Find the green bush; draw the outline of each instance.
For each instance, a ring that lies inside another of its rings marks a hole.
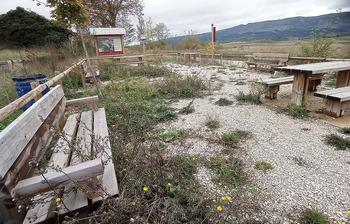
[[[233,103],[233,101],[228,100],[225,98],[220,98],[219,100],[214,103],[220,106],[226,106],[234,104]]]
[[[274,169],[274,168],[271,164],[264,161],[257,161],[255,165],[255,169],[260,170],[264,172],[265,175],[269,169],[270,170]]]
[[[240,91],[238,95],[234,97],[239,101],[239,102],[257,104],[260,104],[261,102],[261,96],[265,93],[265,89],[264,88],[260,83],[256,82],[252,82],[250,83],[249,84],[249,92],[250,93],[246,94]]]
[[[293,117],[302,118],[308,118],[310,116],[309,113],[309,112],[306,108],[304,104],[301,106],[296,105],[295,103],[291,103],[288,107],[290,113]]]
[[[350,140],[339,136],[334,134],[333,134],[326,136],[325,140],[327,144],[332,146],[336,147],[337,150],[345,150],[350,149]]]
[[[345,128],[341,128],[340,127],[339,132],[347,135],[350,135],[350,127],[343,127]]]
[[[300,218],[299,219],[300,224],[330,224],[331,222],[329,220],[328,216],[325,215],[321,212],[317,210],[306,208],[302,213]]]
[[[187,106],[182,108],[179,110],[180,115],[181,114],[189,114],[195,112],[195,110],[193,106],[191,107],[192,106],[189,107]]]

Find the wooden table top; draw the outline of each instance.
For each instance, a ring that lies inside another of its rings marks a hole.
[[[298,73],[311,74],[320,74],[324,73],[341,71],[350,70],[350,61],[334,61],[332,62],[327,62],[308,64],[296,65],[279,67],[275,67],[274,70],[281,71]]]

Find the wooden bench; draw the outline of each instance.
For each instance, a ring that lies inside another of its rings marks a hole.
[[[343,87],[330,90],[315,92],[314,95],[315,96],[324,98],[324,101],[326,105],[326,115],[337,118],[344,115],[344,110],[350,108],[350,86],[346,86],[348,87]]]
[[[7,221],[30,223],[37,223],[65,214],[82,210],[106,198],[118,195],[118,187],[112,157],[104,108],[97,108],[95,102],[99,100],[97,96],[66,101],[62,88],[58,85],[36,102],[0,133],[0,184],[1,188],[0,203],[1,222],[7,223]],[[51,143],[51,139],[56,135],[60,136],[53,148],[53,153],[44,173],[38,174],[37,165]],[[18,212],[12,199],[21,199],[32,197],[33,207],[25,214]],[[92,110],[72,114],[65,120],[66,107],[79,105],[81,104],[89,104]]]
[[[85,60],[81,65],[83,73],[82,75],[83,85],[84,89],[86,84],[86,80],[90,80],[89,81],[91,84],[94,83],[93,73],[91,71],[88,67],[87,63]],[[100,73],[97,67],[98,66],[92,66],[92,69],[95,74],[97,82],[100,82]]]
[[[260,83],[264,85],[266,90],[265,94],[265,98],[270,99],[277,99],[277,94],[280,89],[280,85],[293,83],[294,79],[294,76],[289,76],[285,77],[275,78],[264,80]],[[315,77],[310,77],[309,81],[308,90],[311,91],[315,91],[317,86],[321,83],[322,77],[323,76],[319,76]]]
[[[266,53],[265,53],[255,53],[251,56],[248,56],[249,59],[246,63],[247,67],[247,71],[250,70],[258,70],[269,71],[273,71],[275,67],[277,67],[285,65],[289,58],[289,54]],[[265,62],[268,61],[269,63]]]
[[[143,60],[144,56],[145,55],[133,55],[135,56],[131,56],[115,57],[113,58],[114,62],[115,65],[132,64],[137,64],[139,66],[143,65],[146,62]],[[128,59],[133,59],[134,58],[137,60],[130,60]]]

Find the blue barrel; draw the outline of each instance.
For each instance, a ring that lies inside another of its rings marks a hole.
[[[33,75],[26,75],[16,76],[12,77],[13,82],[14,80],[16,91],[19,98],[32,90],[30,83],[36,81],[42,84],[48,81],[45,74],[35,74]],[[26,110],[27,109],[33,104],[34,104],[35,100],[33,98],[31,101],[22,107],[22,109]],[[45,95],[49,90],[50,89],[45,89],[42,93],[42,95]]]

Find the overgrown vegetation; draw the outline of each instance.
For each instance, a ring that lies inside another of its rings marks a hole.
[[[288,109],[290,114],[294,117],[301,118],[306,118],[310,117],[309,112],[304,104],[301,106],[296,105],[295,103],[292,103],[288,105]]]
[[[257,161],[255,165],[255,169],[260,170],[264,172],[264,174],[267,174],[267,171],[270,170],[274,169],[274,168],[271,164],[264,161]]]
[[[343,127],[345,128],[341,128],[340,127],[339,132],[347,135],[350,135],[350,127]]]
[[[221,98],[214,103],[220,106],[228,106],[233,104],[233,101],[231,101],[225,98]]]
[[[302,213],[300,218],[299,219],[300,224],[330,224],[331,222],[329,220],[328,216],[323,214],[323,213],[315,209],[306,208]]]
[[[237,147],[237,143],[241,140],[249,137],[249,133],[245,131],[239,130],[229,133],[224,133],[221,137],[220,143],[226,147],[236,148]]]
[[[344,138],[340,136],[333,134],[329,134],[331,135],[326,136],[325,141],[328,145],[333,146],[338,150],[345,150],[350,149],[350,139]]]
[[[214,115],[210,116],[207,116],[205,123],[205,126],[209,127],[207,128],[214,130],[212,129],[216,129],[220,127],[220,122],[218,117]]]
[[[264,94],[265,90],[263,86],[259,83],[254,81],[249,83],[249,93],[246,94],[240,91],[238,95],[235,96],[236,100],[240,101],[239,102],[256,104],[260,104],[261,102],[261,96]]]
[[[193,106],[188,107],[188,106],[181,108],[179,111],[180,114],[189,114],[195,112],[195,110]]]

